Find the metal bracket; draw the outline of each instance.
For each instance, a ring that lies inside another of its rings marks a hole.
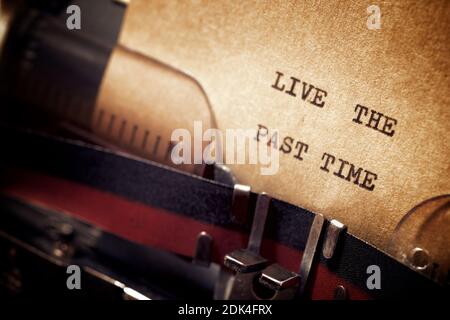
[[[275,263],[269,266],[263,270],[259,279],[260,284],[268,288],[268,289],[273,290],[274,294],[269,298],[272,300],[289,300],[294,298],[300,284],[300,276],[296,273],[290,271],[286,269],[280,265]]]
[[[232,221],[235,223],[243,225],[247,222],[248,218],[248,214],[250,197],[251,187],[246,185],[236,184],[234,186],[233,193],[231,213]]]
[[[316,252],[322,231],[325,219],[322,215],[317,214],[314,219],[310,229],[308,238],[300,266],[299,274],[292,272],[277,264],[271,265],[262,271],[259,281],[261,284],[275,291],[275,293],[271,299],[281,300],[282,299],[291,299],[296,298],[297,294],[302,295],[306,287],[310,271]]]
[[[345,287],[341,285],[340,285],[336,287],[334,291],[334,300],[340,300],[338,301],[347,300],[347,291]]]
[[[207,233],[203,231],[197,237],[196,247],[193,259],[193,263],[200,266],[209,267],[211,262],[211,258],[212,244],[213,240],[211,236]]]
[[[267,265],[268,261],[260,255],[260,248],[263,236],[266,221],[270,206],[271,199],[267,194],[263,193],[258,196],[250,235],[248,245],[246,249],[238,249],[226,255],[224,259],[225,266],[234,271],[236,275],[232,285],[229,297],[231,299],[245,299],[243,300],[255,299],[255,295],[253,289],[253,283],[260,273]]]
[[[326,219],[320,213],[315,216],[310,228],[308,237],[299,268],[299,273],[292,272],[275,263],[268,265],[268,261],[259,254],[264,229],[270,202],[270,198],[264,194],[258,196],[249,242],[247,248],[237,250],[225,256],[225,265],[236,273],[235,279],[230,292],[230,299],[269,299],[274,300],[293,299],[298,296],[304,296],[313,262],[316,257]],[[236,184],[233,192],[232,215],[233,221],[244,224],[248,214],[250,187]],[[322,248],[322,254],[327,259],[331,259],[334,255],[340,235],[347,227],[336,219],[329,222]],[[255,278],[258,283],[273,293],[261,298],[255,291]]]
[[[333,219],[328,226],[326,236],[324,243],[322,252],[323,256],[327,259],[331,259],[333,256],[341,233],[346,231],[346,225],[343,224],[337,220]]]

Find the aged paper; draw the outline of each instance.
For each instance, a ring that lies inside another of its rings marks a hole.
[[[189,75],[201,85],[210,102],[220,128],[266,128],[268,136],[273,129],[279,130],[278,148],[284,143],[279,172],[273,176],[261,176],[256,165],[236,165],[231,168],[241,183],[250,184],[255,191],[264,191],[276,197],[337,219],[348,225],[350,232],[384,250],[394,229],[405,213],[423,200],[450,192],[450,77],[450,4],[447,0],[429,1],[404,1],[380,2],[381,29],[369,29],[367,23],[369,15],[366,1],[194,1],[133,0],[129,5],[119,45],[162,62]],[[299,157],[294,157],[306,143]]]
[[[190,131],[194,131],[194,120],[202,123],[205,129],[210,128],[215,120],[212,116],[209,101],[197,82],[187,75],[141,54],[119,46],[114,49],[106,70],[97,99],[94,113],[92,117],[91,126],[97,135],[113,143],[122,149],[137,155],[171,165],[171,153],[173,146],[171,135],[174,129],[184,128]],[[178,165],[179,169],[190,172],[201,173],[202,167],[191,164]]]

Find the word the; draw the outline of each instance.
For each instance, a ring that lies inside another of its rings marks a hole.
[[[380,132],[388,136],[392,137],[395,132],[395,127],[397,123],[396,119],[389,117],[381,113],[361,105],[357,104],[354,111],[355,111],[356,115],[352,120],[354,122],[360,124],[364,124],[368,127]],[[370,116],[368,114],[370,110]]]
[[[284,92],[289,95],[293,97],[299,96],[303,101],[306,101],[315,106],[321,108],[323,108],[325,104],[324,98],[327,96],[327,92],[308,83],[297,78],[291,76],[289,80],[283,82],[282,78],[284,74],[276,70],[276,78],[274,82],[271,87],[279,91]]]
[[[330,167],[338,168],[332,173],[336,176],[347,181],[352,182],[362,188],[371,191],[373,191],[375,187],[374,181],[377,179],[377,174],[364,169],[360,167],[357,167],[353,164],[345,160],[339,158],[337,159],[338,163],[334,165],[336,161],[336,157],[328,153],[323,153],[322,157],[323,163],[320,169],[327,172],[330,172]]]

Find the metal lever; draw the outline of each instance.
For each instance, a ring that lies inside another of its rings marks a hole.
[[[293,299],[298,294],[302,295],[305,289],[312,264],[317,248],[322,231],[325,219],[322,215],[317,214],[314,219],[310,229],[309,235],[301,262],[299,274],[292,272],[277,264],[272,264],[262,271],[259,282],[264,286],[275,291],[275,292],[271,299],[278,300]]]
[[[232,221],[238,224],[244,225],[247,221],[248,215],[249,202],[251,187],[246,185],[235,184],[233,190],[233,195],[231,213]]]
[[[224,300],[228,298],[229,294],[229,288],[233,282],[234,278],[230,273],[226,271],[218,265],[212,262],[212,249],[213,239],[211,235],[204,231],[201,231],[197,237],[196,246],[192,262],[195,265],[213,270],[217,270],[217,279],[215,283],[214,288],[213,298],[216,300]]]
[[[345,225],[337,220],[333,219],[328,226],[326,236],[324,241],[322,255],[323,253],[324,258],[328,259],[329,260],[333,258],[334,254],[339,238],[341,234],[342,233],[346,231],[346,225]]]
[[[298,289],[300,282],[300,276],[296,273],[290,271],[286,269],[280,265],[275,263],[271,265],[264,269],[260,276],[259,281],[262,285],[272,290],[275,293],[269,298],[272,300],[288,300],[294,298]]]
[[[302,282],[299,290],[299,294],[301,297],[304,293],[307,283],[312,264],[316,253],[317,248],[323,228],[325,220],[322,214],[317,214],[315,217],[311,226],[308,238],[304,252],[302,258],[299,272]]]
[[[263,193],[258,196],[248,245],[246,249],[238,249],[226,255],[224,259],[225,266],[236,272],[236,275],[229,296],[230,299],[240,299],[247,300],[256,298],[253,288],[253,283],[260,273],[267,265],[268,261],[260,255],[260,248],[263,236],[266,221],[270,205],[271,199],[267,194]]]
[[[198,235],[197,240],[196,247],[193,259],[193,263],[200,266],[209,267],[211,262],[211,256],[212,244],[213,240],[211,236],[207,233],[203,231]]]

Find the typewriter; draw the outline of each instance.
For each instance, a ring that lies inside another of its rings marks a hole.
[[[450,278],[450,38],[450,6],[448,1],[412,2],[387,1],[378,6],[354,1],[187,1],[140,0],[2,1],[0,29],[1,172],[0,195],[0,295],[7,299],[40,298],[92,300],[348,300],[441,298],[447,295]]]

